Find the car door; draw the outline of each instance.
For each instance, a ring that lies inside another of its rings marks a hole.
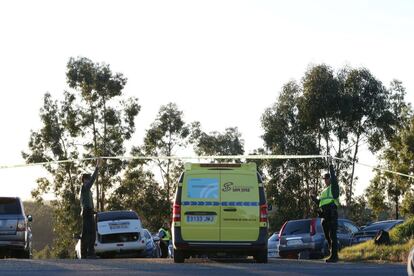
[[[233,242],[238,241],[254,241],[258,240],[260,223],[259,215],[260,211],[259,200],[259,190],[256,172],[247,171],[237,170],[220,170],[221,216],[221,228],[220,235],[221,241],[229,241]]]
[[[184,175],[181,199],[181,231],[183,239],[187,241],[220,241],[220,218],[220,194],[219,190],[220,180],[219,170],[205,170],[192,170]]]

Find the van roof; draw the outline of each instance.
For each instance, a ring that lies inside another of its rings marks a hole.
[[[256,163],[250,162],[248,163],[242,163],[244,164],[236,163],[185,163],[184,168],[185,166],[185,171],[197,170],[212,169],[224,169],[222,168],[229,169],[234,169],[248,171],[252,171],[256,172],[257,170]]]

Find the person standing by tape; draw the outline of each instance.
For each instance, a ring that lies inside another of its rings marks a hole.
[[[83,174],[81,179],[82,181],[81,193],[80,194],[81,212],[83,224],[82,225],[81,248],[81,258],[96,258],[95,249],[94,247],[96,238],[96,229],[94,217],[94,209],[93,198],[91,188],[95,180],[98,173],[99,168],[102,164],[103,160],[101,159],[97,159],[96,167],[94,172],[92,175],[88,174]]]
[[[331,160],[329,158],[329,173],[326,173],[323,178],[325,183],[326,187],[320,194],[318,198],[312,197],[313,199],[318,205],[320,209],[320,216],[322,219],[322,224],[325,236],[330,248],[331,253],[330,257],[325,262],[338,262],[338,243],[337,239],[338,217],[338,213],[337,209],[339,205],[339,186]]]

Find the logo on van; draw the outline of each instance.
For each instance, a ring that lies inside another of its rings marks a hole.
[[[227,192],[231,190],[231,187],[235,184],[232,182],[226,182],[228,183],[224,183],[223,186],[222,190],[223,192]]]
[[[222,192],[228,192],[230,191],[235,192],[250,192],[250,190],[254,187],[248,186],[235,186],[233,182],[227,182],[223,184]]]

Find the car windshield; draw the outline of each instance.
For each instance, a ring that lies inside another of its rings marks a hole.
[[[282,236],[290,235],[301,234],[310,233],[310,220],[298,220],[296,221],[289,221],[286,225],[282,233]]]
[[[139,219],[138,215],[134,212],[128,211],[114,211],[110,212],[106,212],[98,213],[97,216],[97,221],[99,222],[117,220],[122,220]]]
[[[375,223],[364,228],[363,231],[374,231],[383,230],[387,230],[391,228],[398,223],[395,221],[391,221],[393,222],[381,222]]]
[[[0,215],[5,214],[20,214],[22,213],[20,204],[18,199],[14,198],[0,198]]]

